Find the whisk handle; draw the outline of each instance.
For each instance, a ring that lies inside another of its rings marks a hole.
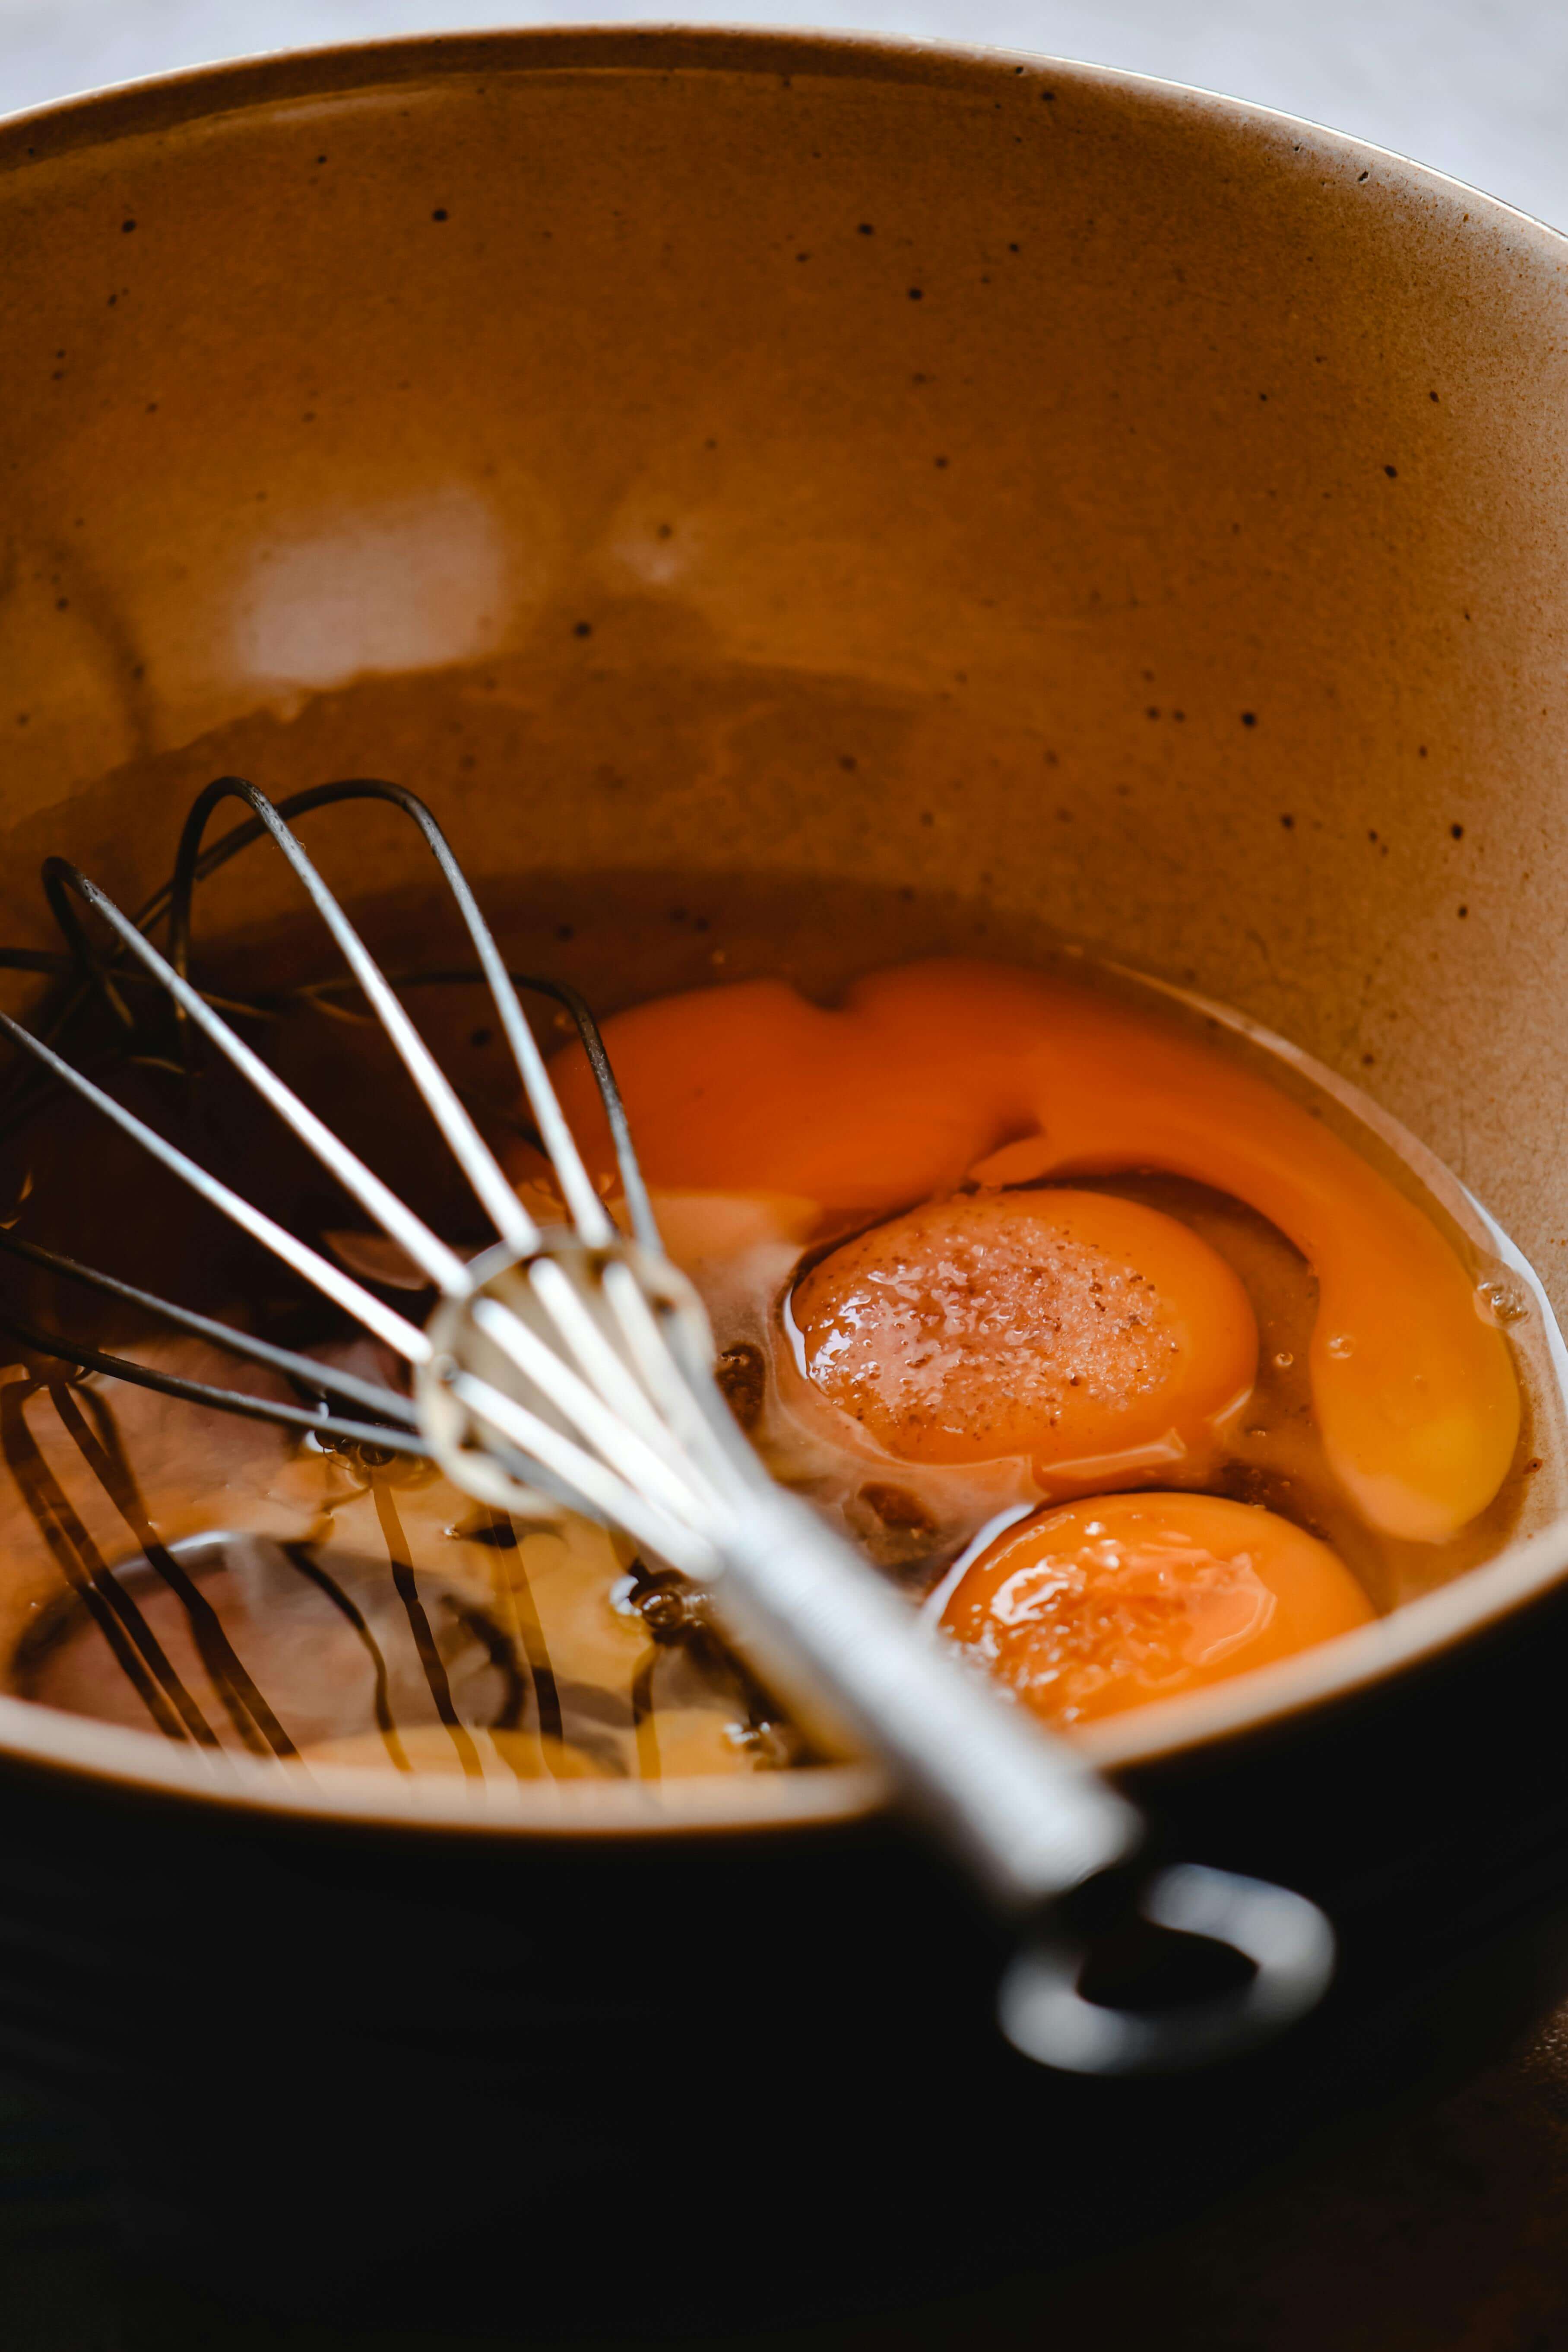
[[[858,1746],[884,1764],[906,1805],[923,1819],[1000,1910],[1026,1915],[1130,1854],[1142,1840],[1139,1814],[1063,1742],[998,1694],[941,1640],[931,1637],[881,1579],[805,1507],[775,1490],[757,1496],[724,1533],[722,1571],[712,1584],[712,1607],[723,1629],[816,1738],[833,1747]]]
[[[711,1596],[724,1630],[820,1738],[857,1735],[888,1769],[900,1795],[1001,1910],[1018,1918],[1023,1935],[1002,1983],[998,2022],[1022,2054],[1059,2070],[1100,2075],[1165,2072],[1205,2064],[1266,2042],[1316,2006],[1334,1974],[1335,1939],[1328,1918],[1304,1895],[1230,1872],[1190,1864],[1124,1867],[1144,1835],[1141,1816],[1067,1746],[972,1673],[955,1654],[921,1631],[902,1603],[859,1558],[803,1507],[774,1490],[742,1514],[730,1532]],[[1214,1997],[1151,2011],[1109,2007],[1086,1997],[1080,1986],[1099,1936],[1136,1918],[1220,1948],[1248,1964],[1247,1980]]]

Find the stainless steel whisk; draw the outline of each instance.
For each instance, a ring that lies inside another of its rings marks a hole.
[[[368,779],[325,785],[276,805],[249,782],[226,776],[200,794],[184,827],[172,883],[133,918],[72,864],[50,858],[44,883],[82,980],[129,1028],[125,987],[150,983],[172,1000],[182,1038],[196,1028],[425,1276],[437,1301],[423,1328],[191,1158],[19,1023],[0,1014],[0,1028],[53,1079],[69,1087],[410,1367],[413,1395],[279,1348],[4,1232],[0,1247],[117,1297],[337,1401],[333,1408],[290,1407],[136,1364],[10,1319],[10,1327],[49,1351],[168,1392],[343,1440],[427,1454],[457,1486],[494,1507],[535,1519],[566,1506],[622,1531],[652,1559],[692,1580],[721,1633],[829,1751],[873,1753],[893,1789],[1021,1938],[1000,1990],[1003,2030],[1026,2055],[1069,2071],[1112,2074],[1196,2063],[1268,2036],[1317,2002],[1333,1970],[1333,1936],[1321,1912],[1299,1894],[1191,1864],[1139,1870],[1140,1816],[1075,1753],[921,1628],[904,1603],[856,1552],[768,1478],[714,1385],[710,1333],[698,1296],[664,1254],[609,1065],[591,1014],[571,989],[527,978],[568,1009],[595,1073],[615,1146],[631,1237],[616,1230],[566,1123],[512,976],[436,819],[405,789]],[[195,883],[267,835],[300,882],[495,1232],[495,1244],[466,1262],[271,1069],[188,977]],[[394,984],[378,966],[287,820],[348,799],[379,801],[402,813],[421,833],[468,933],[565,1209],[566,1223],[543,1226],[527,1211],[398,994],[421,974]],[[1091,1933],[1131,1916],[1239,1952],[1252,1970],[1240,1989],[1178,2009],[1119,2011],[1079,1990]],[[231,799],[250,812],[243,824],[204,847],[212,813]],[[114,943],[107,953],[89,937],[81,908],[100,919]],[[47,970],[51,959],[27,953],[5,961]],[[163,923],[167,953],[148,935]]]

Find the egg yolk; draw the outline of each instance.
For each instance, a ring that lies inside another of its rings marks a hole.
[[[942,1625],[1029,1706],[1057,1727],[1068,1727],[1213,1685],[1373,1621],[1366,1596],[1331,1550],[1300,1528],[1261,1507],[1190,1493],[1139,1493],[1098,1497],[1044,1511],[1006,1532],[971,1565],[946,1603]]]
[[[1216,1423],[1243,1401],[1254,1380],[1258,1341],[1251,1304],[1236,1273],[1204,1242],[1174,1219],[1138,1203],[1091,1192],[1067,1190],[959,1196],[924,1206],[849,1241],[815,1266],[796,1286],[790,1304],[806,1375],[884,1451],[913,1464],[957,1464],[1029,1455],[1038,1474],[1104,1479],[1180,1461],[1209,1445]]]
[[[970,1182],[996,1187],[1152,1169],[1198,1181],[1251,1205],[1291,1239],[1316,1274],[1320,1301],[1308,1359],[1314,1413],[1331,1473],[1367,1524],[1397,1538],[1440,1543],[1488,1507],[1510,1466],[1521,1419],[1518,1386],[1503,1336],[1479,1311],[1474,1277],[1430,1219],[1322,1121],[1243,1062],[1110,992],[993,964],[933,961],[877,974],[850,989],[840,1009],[815,1007],[782,982],[754,982],[645,1004],[608,1021],[604,1032],[649,1182],[666,1191],[790,1194],[831,1215],[887,1213]],[[571,1048],[553,1064],[564,1107],[597,1174],[613,1182],[614,1155],[592,1076],[580,1052]]]

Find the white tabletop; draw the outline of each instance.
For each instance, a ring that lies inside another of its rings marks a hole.
[[[366,38],[383,33],[527,23],[660,21],[822,25],[993,44],[1111,65],[1216,89],[1305,116],[1412,155],[1568,228],[1568,6],[1563,0],[682,0],[662,8],[613,0],[0,0],[0,107],[16,107],[110,81],[260,49]]]

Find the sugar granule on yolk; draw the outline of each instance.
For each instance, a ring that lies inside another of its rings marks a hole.
[[[1232,1268],[1184,1225],[1153,1209],[1109,1195],[1070,1190],[965,1195],[922,1206],[843,1245],[808,1272],[790,1305],[806,1377],[883,1451],[910,1462],[952,1465],[1028,1455],[1039,1473],[1106,1476],[1179,1460],[1211,1444],[1215,1423],[1243,1401],[1255,1378],[1258,1339],[1250,1301]]]
[[[1191,1691],[1279,1659],[1373,1620],[1369,1601],[1334,1553],[1317,1539],[1266,1509],[1205,1495],[1142,1493],[1103,1496],[1044,1512],[1002,1536],[964,1574],[943,1612],[942,1626],[1039,1715],[1063,1727]]]

